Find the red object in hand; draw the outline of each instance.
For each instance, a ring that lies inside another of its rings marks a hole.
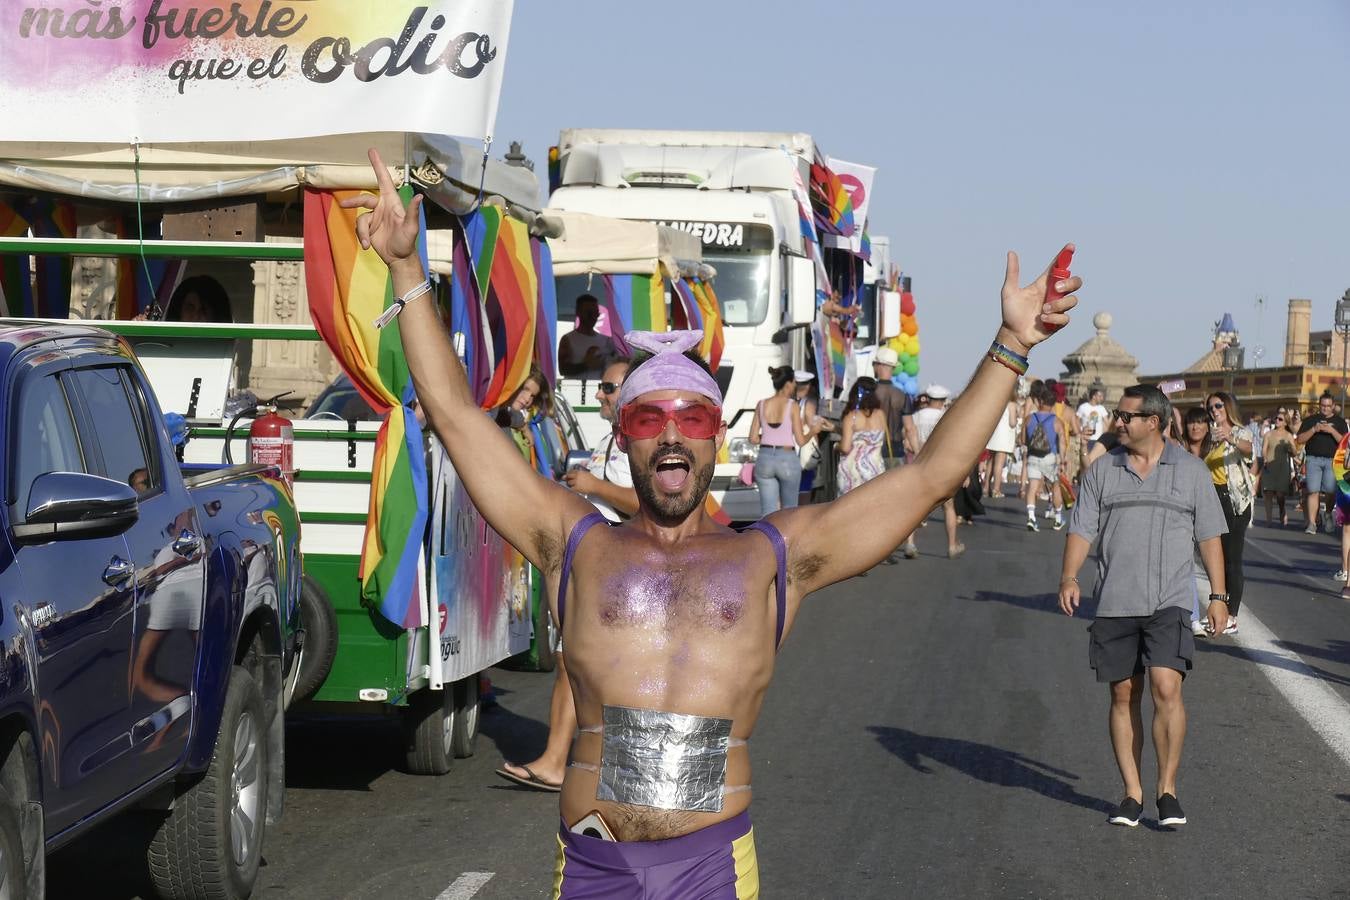
[[[1052,303],[1065,296],[1055,288],[1058,283],[1071,277],[1070,266],[1075,249],[1072,245],[1068,245],[1060,252],[1052,266],[1048,277],[1045,298],[1045,303]],[[1041,323],[1039,327],[1052,334],[1063,326]]]

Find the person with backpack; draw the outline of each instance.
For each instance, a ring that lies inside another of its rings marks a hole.
[[[1039,530],[1036,518],[1036,510],[1042,484],[1049,482],[1054,514],[1053,527],[1057,532],[1064,528],[1062,491],[1059,476],[1069,442],[1062,421],[1055,412],[1056,399],[1052,389],[1042,381],[1032,385],[1031,397],[1037,409],[1028,416],[1025,424],[1026,476],[1027,529],[1034,532]]]

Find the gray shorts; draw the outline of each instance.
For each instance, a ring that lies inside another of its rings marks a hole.
[[[1194,636],[1191,629],[1190,610],[1170,605],[1149,616],[1123,617],[1097,617],[1089,628],[1089,661],[1100,683],[1113,683],[1141,674],[1149,667],[1164,667],[1178,671],[1184,676],[1191,669],[1194,652]]]
[[[1059,458],[1057,454],[1050,454],[1039,457],[1028,455],[1026,459],[1029,480],[1044,480],[1054,484],[1058,478],[1058,466]]]

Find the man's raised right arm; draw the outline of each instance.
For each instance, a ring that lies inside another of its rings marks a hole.
[[[476,404],[463,367],[447,336],[434,302],[427,296],[408,303],[399,316],[400,333],[417,397],[429,425],[442,443],[476,507],[499,534],[541,570],[550,572],[559,565],[562,542],[574,523],[593,509],[587,501],[536,473],[513,444]],[[369,152],[381,188],[378,199],[369,195],[342,201],[344,206],[361,206],[373,211],[358,218],[357,233],[363,247],[373,247],[389,266],[395,295],[401,298],[427,278],[416,251],[419,196],[406,209],[376,151]]]

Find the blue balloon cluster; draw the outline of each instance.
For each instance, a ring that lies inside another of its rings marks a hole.
[[[903,391],[908,395],[912,397],[917,395],[919,391],[918,381],[916,376],[897,371],[892,377],[891,381],[895,386]]]

